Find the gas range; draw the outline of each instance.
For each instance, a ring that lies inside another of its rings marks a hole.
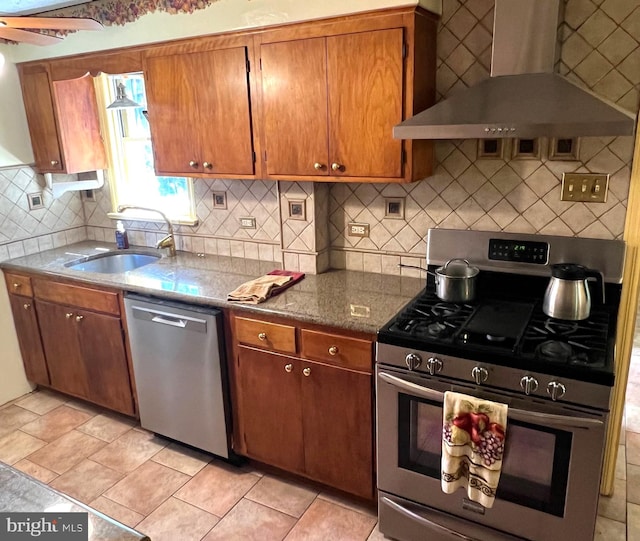
[[[607,410],[611,386],[614,382],[614,348],[617,312],[620,298],[624,245],[621,241],[614,241],[548,236],[434,229],[429,231],[427,246],[428,275],[425,289],[378,332],[377,362],[440,377],[450,377],[488,387],[495,386],[507,391],[548,399],[595,405]],[[542,310],[543,297],[551,275],[549,265],[561,262],[572,262],[602,270],[605,284],[604,304],[595,293],[589,317],[581,322],[549,318]],[[476,298],[466,303],[445,302],[438,298],[432,272],[453,257],[465,258],[480,269]]]

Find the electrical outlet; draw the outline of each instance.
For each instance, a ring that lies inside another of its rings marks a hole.
[[[609,174],[576,173],[563,173],[562,185],[561,200],[567,201],[586,202],[606,202],[608,192]]]
[[[240,224],[241,228],[248,229],[256,229],[256,218],[254,217],[241,217],[240,220]]]
[[[348,224],[348,236],[355,237],[369,237],[370,228],[369,224],[361,223],[356,223],[352,222]]]

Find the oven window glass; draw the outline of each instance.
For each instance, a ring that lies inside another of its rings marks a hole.
[[[558,516],[563,516],[572,441],[571,433],[542,426],[534,425],[508,419],[505,452],[497,494],[498,498]],[[443,412],[441,403],[417,398],[399,393],[399,406],[398,457],[399,466],[436,479],[440,479],[442,424]]]

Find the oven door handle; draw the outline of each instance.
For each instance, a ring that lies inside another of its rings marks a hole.
[[[547,426],[552,426],[572,428],[593,428],[602,426],[604,422],[598,419],[576,417],[521,410],[514,408],[508,408],[508,416],[515,420],[527,422],[538,423],[542,422]],[[439,391],[432,390],[384,372],[379,372],[379,376],[383,381],[420,397],[443,402],[444,398],[444,393]]]

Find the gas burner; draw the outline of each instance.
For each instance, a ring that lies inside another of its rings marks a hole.
[[[431,336],[440,337],[447,329],[446,325],[440,322],[430,323],[427,327],[427,333]]]
[[[573,356],[573,350],[571,346],[565,342],[554,340],[548,340],[538,345],[535,352],[537,357],[541,358],[548,361],[566,362]]]
[[[453,317],[459,313],[462,308],[461,305],[449,303],[437,303],[431,307],[431,312],[435,317],[440,318],[449,318]]]

